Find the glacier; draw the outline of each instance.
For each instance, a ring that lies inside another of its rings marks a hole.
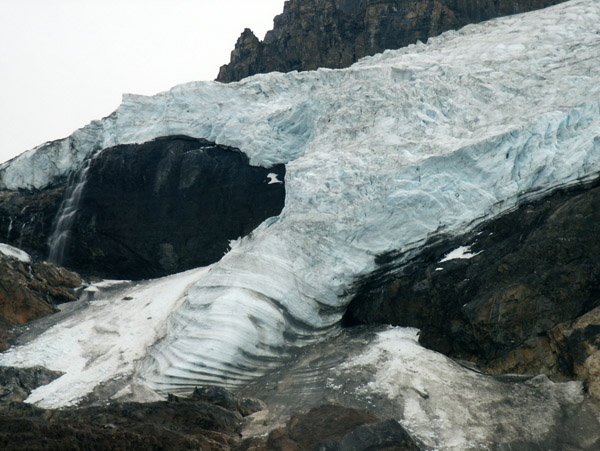
[[[0,166],[0,187],[7,189],[40,189],[82,166],[86,158],[111,145],[143,142],[161,136],[185,134],[241,149],[255,166],[286,163],[286,200],[282,214],[264,221],[254,232],[231,243],[231,250],[217,263],[196,275],[179,297],[147,354],[134,353],[137,364],[126,368],[148,387],[160,393],[189,393],[195,386],[208,383],[231,387],[242,386],[280,364],[294,349],[338,334],[341,317],[352,296],[353,281],[377,269],[376,257],[394,251],[402,262],[408,260],[432,237],[463,233],[525,201],[564,187],[596,179],[600,170],[600,4],[593,0],[574,0],[547,9],[473,25],[403,49],[365,58],[348,69],[260,75],[228,85],[211,82],[188,83],[151,97],[126,95],[116,112],[79,130],[67,138],[40,146]],[[46,343],[43,336],[22,347],[15,347],[2,356],[0,364],[22,366],[39,358]],[[65,384],[59,401],[36,394],[35,402],[45,406],[62,406],[81,398],[82,392]],[[61,370],[58,356],[54,358],[49,368]]]

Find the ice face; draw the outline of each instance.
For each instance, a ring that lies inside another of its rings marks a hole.
[[[576,0],[540,11],[469,26],[417,45],[367,58],[347,69],[284,74],[259,75],[235,84],[189,83],[152,97],[128,96],[115,113],[38,152],[31,152],[1,168],[4,187],[38,187],[73,167],[92,150],[119,143],[140,142],[162,135],[186,134],[241,148],[256,166],[286,163],[286,204],[280,216],[263,222],[251,235],[232,243],[232,250],[188,290],[179,309],[169,317],[166,336],[140,365],[140,376],[152,389],[185,392],[206,381],[230,386],[243,384],[273,366],[289,349],[333,334],[349,300],[353,281],[375,269],[375,256],[394,250],[407,259],[432,235],[465,232],[479,223],[514,207],[519,201],[596,177],[600,168],[600,3],[592,0]],[[48,155],[57,155],[56,164],[50,168]]]
[[[318,339],[334,330],[348,301],[352,280],[375,269],[374,256],[394,249],[409,257],[433,234],[463,232],[478,223],[515,206],[517,201],[596,176],[600,167],[600,126],[598,77],[594,71],[600,47],[597,35],[600,8],[590,2],[573,2],[551,10],[470,27],[461,32],[448,34],[427,46],[419,46],[366,59],[348,70],[254,78],[239,87],[243,89],[280,77],[301,81],[300,90],[310,86],[313,111],[320,110],[303,150],[287,153],[286,206],[278,218],[263,224],[249,237],[243,239],[191,290],[181,308],[170,319],[170,333],[153,350],[141,370],[147,384],[157,390],[186,392],[203,381],[235,387],[262,373],[291,347]],[[267,153],[250,153],[256,163]],[[295,124],[304,132],[308,125],[300,120]]]

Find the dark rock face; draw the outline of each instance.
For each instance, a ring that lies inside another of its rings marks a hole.
[[[250,166],[246,155],[234,149],[215,145],[201,139],[174,136],[155,140],[141,145],[123,145],[103,150],[91,163],[86,183],[67,245],[63,264],[83,273],[102,277],[136,279],[161,276],[212,263],[220,259],[227,250],[229,241],[246,235],[265,219],[280,213],[284,203],[285,191],[283,183],[271,183],[268,174],[276,174],[279,181],[284,180],[285,166],[279,165],[268,169]]]
[[[198,401],[179,399],[171,399],[165,402],[116,404],[103,407],[94,407],[83,409],[68,409],[57,411],[39,409],[25,404],[14,404],[0,414],[0,447],[5,450],[22,449],[95,449],[102,450],[177,449],[228,450],[238,441],[241,424],[241,417],[239,413]]]
[[[0,241],[25,250],[33,256],[41,260],[47,258],[48,252],[48,239],[52,229],[52,225],[60,206],[66,184],[66,179],[52,186],[38,191],[0,191]]]
[[[400,268],[393,268],[393,256],[380,256],[381,270],[363,281],[346,314],[346,324],[367,323],[388,323],[421,328],[421,342],[426,346],[452,356],[474,361],[491,372],[544,373],[569,377],[578,376],[592,384],[587,374],[597,365],[600,324],[597,309],[600,305],[600,189],[597,183],[592,187],[557,192],[541,200],[522,206],[515,211],[486,224],[473,233],[450,241],[433,243],[425,249],[419,257]],[[471,245],[471,253],[481,252],[470,259],[457,259],[441,262],[444,255],[461,245]]]
[[[55,306],[60,303],[76,301],[74,289],[82,285],[83,281],[78,275],[56,265],[46,262],[29,264],[0,254],[0,351],[6,350],[9,346],[7,340],[10,336],[10,331],[13,327],[48,315],[57,311]]]
[[[249,29],[245,29],[232,51],[230,63],[221,67],[217,80],[223,82],[233,82],[254,74],[276,71],[282,72],[312,70],[322,67],[337,68],[347,67],[362,57],[379,53],[387,49],[395,49],[436,36],[445,31],[497,17],[534,10],[559,3],[565,0],[482,0],[478,1],[448,0],[444,1],[434,0],[290,0],[285,3],[283,13],[274,19],[274,27],[261,42]]]

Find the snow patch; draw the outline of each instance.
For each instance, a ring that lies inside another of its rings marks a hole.
[[[278,175],[274,173],[270,173],[266,176],[270,179],[269,180],[268,184],[283,184],[283,182],[282,181],[278,179]]]
[[[14,258],[24,263],[31,263],[31,258],[29,254],[19,249],[4,243],[0,243],[0,253],[6,256]]]
[[[440,261],[440,263],[448,261],[455,259],[470,259],[480,254],[482,252],[472,253],[470,252],[471,250],[470,246],[460,246],[444,256]],[[443,269],[442,267],[437,269]]]
[[[525,380],[509,382],[466,369],[445,356],[422,347],[418,342],[418,329],[392,327],[378,334],[376,339],[364,353],[353,357],[336,368],[339,379],[351,378],[350,374],[365,374],[364,382],[356,388],[355,395],[367,401],[374,397],[388,399],[396,406],[396,419],[429,447],[451,450],[482,449],[494,449],[501,443],[519,440],[535,442],[551,431],[562,404],[573,405],[583,401],[583,388],[580,382],[554,383],[544,376],[539,376]]]

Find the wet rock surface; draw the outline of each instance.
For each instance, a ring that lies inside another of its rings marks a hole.
[[[9,346],[8,340],[11,336],[11,328],[51,314],[57,311],[56,305],[77,300],[75,289],[83,285],[83,280],[76,274],[56,265],[46,262],[36,262],[32,263],[21,261],[15,258],[0,254],[0,351],[6,350]]]
[[[108,278],[133,279],[157,277],[212,263],[220,259],[227,250],[229,241],[247,235],[266,218],[279,214],[284,205],[285,189],[283,183],[270,183],[269,174],[275,174],[278,181],[283,182],[286,167],[279,165],[269,169],[250,166],[246,155],[232,148],[217,146],[204,140],[178,136],[155,139],[142,145],[124,145],[104,150],[92,161],[74,223],[66,247],[63,264],[84,273]]]
[[[513,372],[532,374],[546,373],[558,377],[578,377],[593,385],[588,370],[583,370],[584,361],[589,368],[596,366],[599,325],[597,309],[600,304],[600,190],[597,184],[591,187],[558,192],[535,202],[525,205],[481,227],[474,233],[458,239],[431,244],[417,259],[400,268],[393,268],[394,256],[380,256],[381,271],[362,281],[358,294],[350,305],[346,318],[347,324],[366,323],[386,323],[421,328],[420,343],[451,356],[477,362],[483,368],[494,373]],[[458,246],[468,246],[471,258],[442,261],[443,257]]]
[[[26,368],[17,368],[0,366],[0,411],[9,408],[11,403],[24,401],[32,390],[38,387],[49,383],[60,376],[62,374],[42,367]]]
[[[285,3],[283,13],[275,17],[273,28],[261,42],[248,28],[244,30],[232,51],[230,63],[221,67],[217,80],[223,82],[233,82],[258,73],[314,70],[321,67],[340,68],[349,66],[360,58],[390,49],[395,49],[436,36],[445,31],[497,17],[534,10],[560,3],[562,0],[530,0],[517,2],[510,0],[488,0],[473,2],[458,1],[414,0],[393,1],[389,0],[292,0]]]
[[[66,180],[61,180],[56,185],[40,190],[28,191],[24,190],[12,191],[0,190],[0,241],[25,250],[34,257],[40,260],[46,259],[48,255],[48,242],[52,229],[53,222],[59,209],[66,186]]]

